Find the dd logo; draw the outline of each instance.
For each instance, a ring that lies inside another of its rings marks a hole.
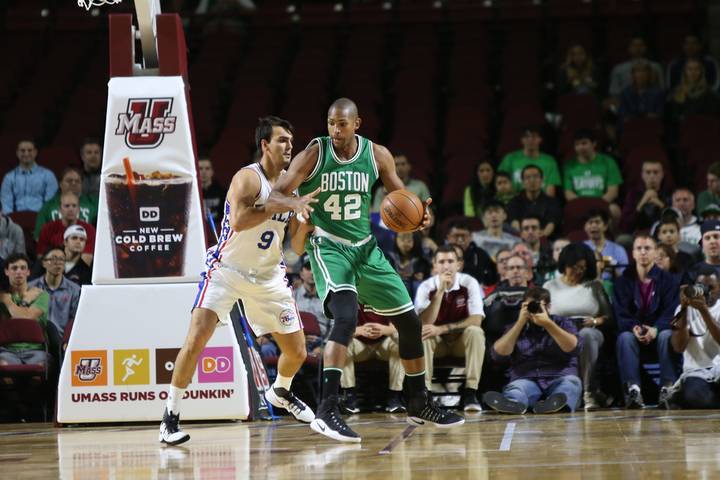
[[[202,360],[202,369],[203,373],[224,373],[231,369],[231,362],[227,357],[219,356],[217,357],[204,357]]]
[[[159,221],[160,217],[160,211],[159,207],[140,207],[139,211],[140,217],[140,222],[155,222]]]

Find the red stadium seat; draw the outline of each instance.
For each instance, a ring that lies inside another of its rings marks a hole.
[[[660,143],[663,132],[662,120],[655,118],[634,118],[624,123],[622,127],[622,134],[620,142],[620,148],[622,152],[627,152],[635,148],[651,145],[656,145]]]
[[[688,117],[680,124],[680,137],[679,141],[681,148],[688,151],[696,147],[707,145],[713,145],[717,143],[717,140],[720,136],[720,120],[713,117],[698,115]]]
[[[589,210],[603,210],[609,213],[609,204],[605,201],[599,198],[578,198],[571,201],[567,202],[564,208],[563,230],[566,234],[578,230],[583,230],[585,217]]]

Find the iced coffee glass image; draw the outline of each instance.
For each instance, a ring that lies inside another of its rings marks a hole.
[[[127,174],[109,174],[104,181],[107,203],[116,278],[175,277],[184,275],[187,228],[190,204],[190,194],[192,186],[192,178],[156,171],[146,175],[132,171],[129,182]]]

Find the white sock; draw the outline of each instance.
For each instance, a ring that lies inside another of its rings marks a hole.
[[[279,374],[278,374],[275,381],[273,385],[273,388],[283,388],[289,392],[291,390],[291,386],[293,378],[294,377],[285,377]]]
[[[184,395],[186,388],[179,388],[171,385],[169,389],[169,393],[168,397],[167,406],[168,411],[178,415],[179,411],[180,402]]]

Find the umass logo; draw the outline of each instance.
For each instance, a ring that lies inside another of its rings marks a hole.
[[[126,145],[132,149],[148,149],[158,147],[163,141],[165,134],[175,133],[177,117],[171,115],[173,103],[173,98],[141,98],[139,99],[129,99],[126,112],[119,114],[115,135],[124,135]]]

